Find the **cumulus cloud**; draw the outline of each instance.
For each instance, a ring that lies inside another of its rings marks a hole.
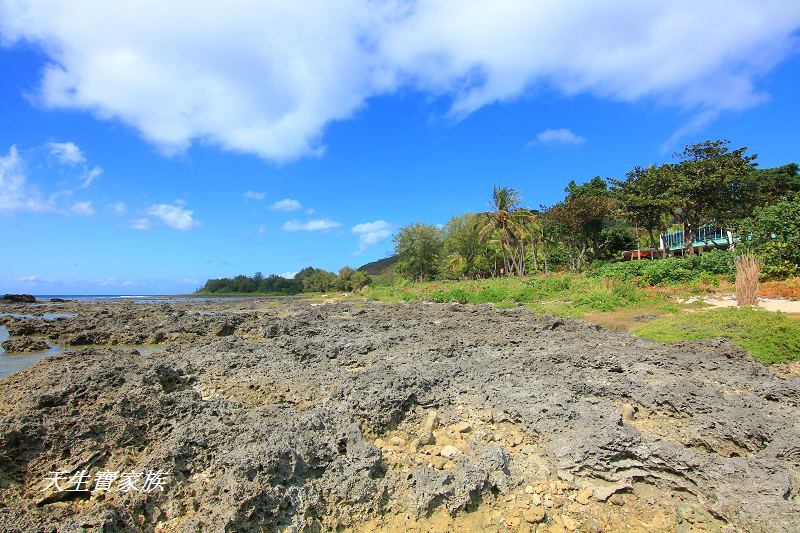
[[[371,246],[383,241],[390,237],[394,228],[387,222],[383,220],[378,220],[371,222],[361,223],[354,226],[351,231],[359,236],[359,250],[353,254],[358,255]]]
[[[197,140],[279,161],[323,153],[323,131],[330,122],[348,118],[371,97],[410,88],[450,100],[452,117],[463,117],[485,105],[533,94],[541,88],[564,95],[588,94],[608,100],[630,102],[644,99],[694,112],[742,110],[767,98],[757,81],[794,51],[800,18],[800,3],[783,0],[654,0],[579,0],[577,4],[548,0],[536,2],[512,1],[498,5],[472,0],[385,1],[345,0],[338,2],[264,2],[242,0],[233,8],[212,3],[140,1],[123,6],[98,0],[81,2],[20,0],[0,3],[0,33],[7,44],[24,40],[39,44],[49,57],[37,93],[40,103],[50,108],[87,110],[104,119],[116,118],[136,128],[141,135],[167,152],[183,151]]]
[[[325,231],[337,228],[341,226],[341,223],[328,219],[316,219],[303,222],[296,220],[291,220],[284,223],[283,228],[284,231],[294,232],[301,231],[311,232],[320,231]]]
[[[85,216],[90,216],[94,214],[94,209],[93,209],[91,201],[84,201],[82,202],[76,202],[70,207],[70,211],[74,214]]]
[[[80,148],[74,142],[58,142],[50,141],[45,146],[48,151],[50,156],[54,158],[58,161],[63,164],[72,166],[84,163],[86,159]]]
[[[571,130],[567,128],[563,128],[559,129],[548,129],[541,132],[537,135],[534,141],[531,141],[526,145],[530,147],[537,144],[548,145],[580,145],[586,143],[586,138],[575,133]]]
[[[199,221],[193,219],[193,210],[185,209],[180,202],[175,204],[156,204],[147,209],[147,214],[156,218],[169,227],[178,230],[190,230],[200,225]]]
[[[288,212],[300,210],[303,208],[302,204],[296,200],[287,198],[275,202],[271,204],[270,208],[277,211]]]
[[[292,279],[295,277],[298,272],[286,272],[279,274],[279,276],[284,278],[287,279]]]
[[[246,192],[242,194],[245,199],[250,199],[260,201],[264,200],[266,197],[266,193],[262,192],[254,191],[246,191]]]

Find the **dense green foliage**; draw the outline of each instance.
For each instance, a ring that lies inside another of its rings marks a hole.
[[[800,360],[800,321],[784,314],[746,308],[725,308],[677,315],[656,319],[634,329],[635,334],[664,343],[720,337],[726,338],[745,349],[764,363],[790,362]]]
[[[791,199],[781,200],[774,204],[755,208],[751,217],[742,220],[738,225],[738,231],[742,238],[741,247],[746,250],[751,251],[763,261],[764,265],[763,271],[767,277],[780,278],[800,274],[800,194]]]
[[[747,237],[765,263],[764,272],[769,278],[797,274],[800,253],[798,224],[796,206],[791,199],[800,188],[798,166],[794,163],[771,169],[756,169],[755,155],[747,155],[747,148],[729,149],[729,142],[720,140],[687,145],[672,163],[647,167],[636,166],[621,180],[596,176],[582,185],[570,180],[563,201],[537,211],[524,206],[519,191],[506,187],[493,187],[489,212],[469,213],[452,218],[443,228],[421,224],[406,226],[395,236],[398,272],[415,281],[439,279],[474,279],[565,270],[583,271],[601,262],[622,259],[622,252],[645,248],[654,256],[686,255],[688,260],[672,259],[662,265],[601,266],[598,273],[620,279],[637,278],[638,282],[649,285],[668,283],[710,281],[713,276],[734,274],[729,256],[710,255],[704,259],[691,258],[699,252],[728,244],[695,234],[713,229],[738,229],[738,239]],[[676,226],[683,229],[683,250],[657,250],[668,229]],[[699,249],[693,245],[698,238],[706,243]]]
[[[417,223],[403,227],[394,239],[399,260],[396,267],[398,271],[417,281],[434,278],[438,274],[439,262],[443,248],[443,236],[442,231],[434,226]]]
[[[202,293],[249,293],[282,294],[287,295],[296,294],[301,291],[300,287],[297,281],[293,279],[287,279],[277,275],[271,275],[265,278],[259,271],[253,276],[238,275],[230,278],[209,279],[197,292]]]
[[[358,291],[371,282],[371,278],[363,272],[346,267],[342,268],[338,275],[324,270],[311,267],[306,267],[295,275],[293,279],[289,279],[275,275],[264,277],[259,271],[252,277],[241,275],[230,278],[211,279],[206,282],[204,286],[196,292],[201,293],[253,293],[279,295],[292,295],[302,293],[308,293],[325,292],[337,290],[347,292]]]
[[[587,271],[587,275],[597,278],[608,278],[622,280],[636,280],[639,285],[646,286],[665,285],[692,282],[715,282],[720,275],[734,278],[736,271],[733,260],[734,255],[733,251],[713,250],[700,255],[695,255],[684,258],[668,258],[660,260],[640,260],[612,263],[606,263]]]

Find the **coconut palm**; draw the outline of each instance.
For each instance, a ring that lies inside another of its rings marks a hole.
[[[520,275],[524,275],[524,237],[527,232],[524,225],[530,216],[530,211],[519,206],[521,201],[518,191],[507,187],[500,187],[494,186],[492,198],[489,204],[491,210],[482,214],[487,218],[488,222],[481,231],[482,237],[497,232],[500,241],[504,264],[504,274],[515,272]]]

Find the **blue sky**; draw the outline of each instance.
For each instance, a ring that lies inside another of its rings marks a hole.
[[[391,234],[402,225],[418,221],[438,224],[459,213],[484,209],[493,184],[516,187],[530,206],[558,202],[568,180],[586,181],[595,175],[621,177],[634,165],[665,161],[684,143],[723,137],[758,154],[761,167],[798,161],[800,8],[789,2],[655,2],[645,10],[635,2],[579,2],[568,9],[556,2],[514,3],[484,13],[479,3],[421,2],[344,2],[335,8],[277,2],[269,7],[243,1],[223,13],[203,6],[141,2],[116,11],[102,3],[0,1],[0,228],[4,237],[0,291],[51,294],[177,293],[195,290],[206,278],[253,272],[288,273],[309,265],[335,270],[346,265],[355,266],[392,254]],[[709,30],[709,16],[719,21]]]

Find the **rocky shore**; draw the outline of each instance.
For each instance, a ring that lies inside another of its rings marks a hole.
[[[0,313],[77,313],[73,319],[1,318],[14,342],[47,341],[68,350],[0,381],[0,530],[7,531],[632,531],[799,531],[800,519],[800,377],[781,376],[725,341],[664,346],[582,322],[534,315],[525,310],[441,304],[318,303],[302,300],[266,298],[228,301],[131,302],[60,302],[40,306],[4,302]],[[94,490],[103,473],[163,472],[163,485],[133,490]],[[144,356],[131,345],[162,345],[160,352]],[[88,480],[84,490],[70,490],[68,480]],[[46,487],[54,472],[62,474],[61,487]]]

